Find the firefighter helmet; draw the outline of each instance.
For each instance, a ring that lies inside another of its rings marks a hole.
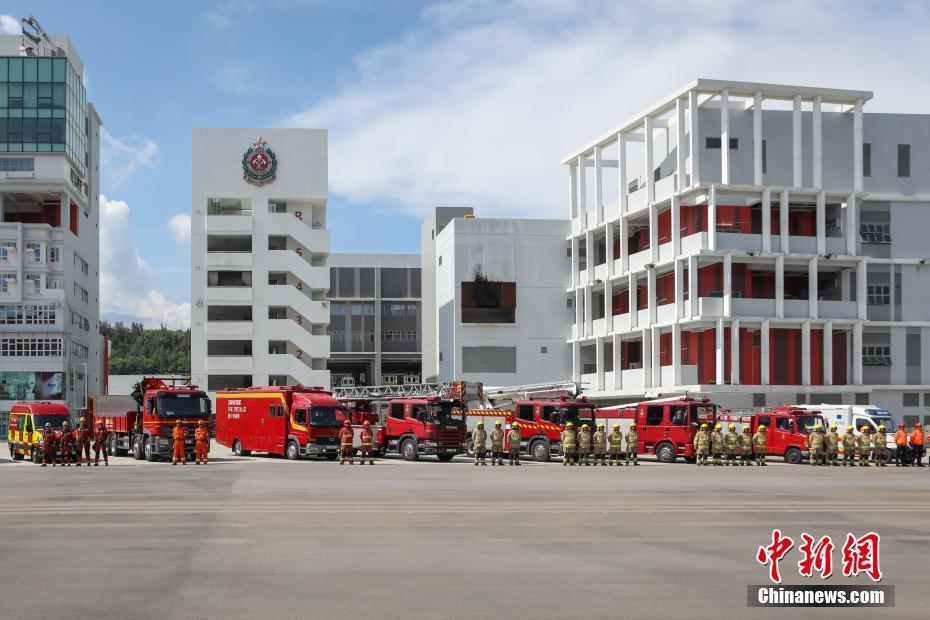
[[[764,424],[760,424],[762,425],[759,425],[758,430],[763,431],[767,428],[766,427]]]
[[[499,420],[495,422],[495,426],[501,426],[502,424],[503,423]]]
[[[198,424],[198,426],[204,426],[206,425],[206,421],[204,420],[200,420]]]
[[[700,426],[701,429],[705,429],[709,426],[705,423],[702,423]]]
[[[363,426],[366,427],[370,427],[370,423],[371,424],[369,420],[365,420],[363,423]]]
[[[52,428],[52,424],[49,422],[48,422],[45,424],[45,428]]]
[[[835,424],[831,424],[830,426],[830,430],[837,430],[837,425]]]
[[[181,426],[182,424],[182,422],[179,418],[176,422],[176,426]]]
[[[599,423],[596,428],[603,429],[605,428],[605,424],[603,423]]]
[[[573,427],[573,423],[571,422],[567,422],[566,425],[566,427]]]
[[[715,430],[721,429],[721,424],[717,423],[714,427]]]
[[[883,425],[879,425],[878,428],[879,431],[883,431],[885,430],[885,426]]]
[[[481,420],[477,422],[476,426],[481,427],[485,426],[483,420]]]
[[[863,425],[860,429],[861,432],[868,432],[869,428],[867,425]]]
[[[512,424],[512,428],[519,428],[520,426],[519,422],[515,422]]]
[[[632,428],[636,428],[636,426],[637,426],[635,422],[632,422],[630,425],[631,430]]]
[[[612,428],[614,430],[619,430],[621,428],[619,424],[614,424]]]

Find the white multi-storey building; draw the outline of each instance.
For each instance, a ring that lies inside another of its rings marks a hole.
[[[91,103],[86,100],[82,62],[66,36],[49,36],[27,24],[32,39],[16,35],[0,36],[0,427],[14,400],[32,399],[64,402],[76,414],[85,407],[85,396],[100,392],[103,361],[99,331],[99,137],[101,121]]]
[[[569,293],[577,300],[572,345],[574,378],[587,383],[595,398],[632,399],[651,393],[693,393],[736,408],[796,402],[875,403],[905,417],[922,415],[930,403],[930,252],[926,237],[930,215],[930,115],[864,113],[871,92],[699,79],[573,153],[563,161],[570,173],[573,269]]]
[[[314,129],[197,128],[192,131],[192,381],[212,391],[232,387],[297,384],[312,386],[330,386],[327,364],[330,348],[327,334],[329,270],[326,264],[330,241],[326,225],[327,182],[327,131]]]

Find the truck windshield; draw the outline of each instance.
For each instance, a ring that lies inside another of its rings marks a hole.
[[[866,409],[866,413],[871,416],[876,426],[883,425],[888,429],[893,428],[894,424],[893,418],[887,410],[875,408]]]
[[[68,416],[61,414],[34,414],[33,419],[35,424],[34,429],[36,431],[42,431],[46,423],[50,423],[54,429],[58,430],[61,428],[63,421],[70,421]]]
[[[440,403],[434,403],[429,405],[429,411],[432,422],[442,425],[461,426],[465,426],[465,412],[461,403],[442,402]]]
[[[210,412],[210,401],[205,395],[199,394],[171,394],[158,396],[156,400],[156,415],[163,417],[188,417],[195,418],[208,416]]]
[[[562,415],[561,424],[565,424],[571,422],[576,426],[583,424],[588,424],[593,427],[594,419],[594,408],[590,406],[567,405],[562,407]]]
[[[344,406],[330,405],[315,405],[310,408],[310,416],[309,425],[319,427],[335,427],[342,426],[345,420],[349,418],[349,412]]]
[[[817,423],[826,428],[822,417],[818,415],[799,415],[795,417],[798,432],[806,434],[810,434]]]
[[[699,423],[710,422],[714,420],[716,405],[692,405],[691,411],[692,415],[691,420],[691,425],[695,427],[699,427]]]

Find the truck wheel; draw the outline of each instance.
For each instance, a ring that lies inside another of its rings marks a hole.
[[[672,463],[676,460],[677,456],[675,448],[671,443],[663,442],[655,449],[655,453],[659,461],[663,463]]]
[[[445,453],[437,455],[438,460],[443,462],[447,462],[451,461],[454,457],[456,453]]]
[[[23,460],[25,455],[15,446],[11,447],[12,459],[15,460]]]
[[[135,460],[142,460],[144,457],[142,442],[140,438],[137,437],[133,439],[132,450],[133,456]]]
[[[796,448],[789,448],[785,454],[785,461],[790,464],[801,464],[803,458],[802,454],[800,450]]]
[[[115,434],[111,434],[109,440],[109,454],[113,456],[124,456],[125,454],[122,450],[118,448],[117,438]]]
[[[529,451],[534,461],[539,462],[549,462],[551,457],[550,449],[546,442],[541,440],[537,440],[531,444]]]
[[[148,436],[144,440],[144,453],[146,461],[150,462],[154,462],[157,460],[157,456],[154,453],[151,440]]]
[[[474,453],[472,441],[472,437],[469,433],[466,438],[465,445],[465,455],[469,458],[474,458]]]
[[[249,450],[244,450],[240,440],[236,439],[233,443],[232,450],[233,454],[240,457],[245,456],[249,456],[252,452]]]
[[[286,448],[286,457],[290,460],[297,460],[300,456],[299,452],[299,448],[298,444],[294,441],[288,441]]]
[[[415,440],[408,438],[401,443],[400,452],[405,460],[410,461],[416,461],[419,457],[417,445]]]

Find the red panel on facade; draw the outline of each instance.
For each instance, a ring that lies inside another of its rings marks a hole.
[[[656,278],[656,298],[658,306],[674,303],[675,299],[675,285],[674,272],[670,272]]]
[[[699,347],[700,349],[700,359],[698,372],[699,376],[699,382],[703,384],[716,383],[716,329],[709,329],[700,333]]]
[[[612,311],[613,315],[617,315],[624,314],[629,312],[629,294],[628,290],[622,290],[612,295]]]
[[[662,212],[658,213],[657,220],[657,228],[658,242],[660,245],[666,243],[671,242],[671,210],[669,209]]]
[[[740,328],[740,383],[745,384],[756,385],[761,384],[761,349],[760,332],[757,330],[752,330],[745,328]]]
[[[811,329],[810,338],[810,375],[811,385],[824,385],[823,366],[823,329]]]
[[[680,205],[680,219],[681,237],[685,237],[694,234],[707,231],[707,209],[706,205]]]
[[[722,275],[723,267],[722,263],[717,263],[698,268],[698,279],[699,297],[708,297],[712,291],[722,294],[723,286],[723,279]]]
[[[79,226],[79,210],[76,204],[70,202],[70,229],[72,233],[76,236],[78,236]]]
[[[844,385],[848,384],[847,371],[848,364],[847,341],[847,336],[848,332],[838,331],[833,331],[833,338],[832,364],[833,370],[833,385]]]
[[[670,366],[672,363],[672,333],[670,332],[660,334],[659,338],[660,356],[660,366]]]
[[[648,309],[648,289],[646,284],[637,284],[637,309],[639,310]]]

